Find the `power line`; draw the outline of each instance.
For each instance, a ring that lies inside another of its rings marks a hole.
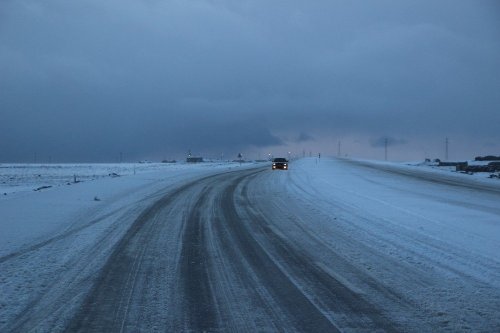
[[[385,155],[385,161],[387,161],[387,157],[388,153],[387,154],[388,144],[388,138],[386,138],[384,139]]]
[[[448,137],[446,137],[445,142],[445,160],[448,161],[449,155],[449,141]]]

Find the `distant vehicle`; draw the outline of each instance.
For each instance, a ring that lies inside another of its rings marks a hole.
[[[284,158],[274,158],[272,161],[272,168],[273,170],[278,169],[288,170],[288,160]]]

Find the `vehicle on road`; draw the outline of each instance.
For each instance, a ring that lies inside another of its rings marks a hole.
[[[274,158],[272,161],[272,168],[273,170],[277,169],[288,170],[288,160],[285,158]]]

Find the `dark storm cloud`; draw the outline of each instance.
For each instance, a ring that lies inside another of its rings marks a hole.
[[[299,143],[304,142],[313,141],[315,140],[314,137],[304,132],[301,132],[298,137],[295,141]]]
[[[357,136],[370,147],[369,138],[391,136],[414,142],[447,136],[465,138],[479,146],[499,141],[500,105],[500,7],[497,1],[209,1],[115,1],[10,0],[0,3],[0,161],[29,160],[34,153],[63,160],[112,160],[122,151],[132,158],[182,154],[191,149],[214,154],[297,144],[319,143],[334,137]]]

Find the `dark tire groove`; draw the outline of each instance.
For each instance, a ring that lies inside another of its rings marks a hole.
[[[221,202],[222,202],[226,225],[230,231],[233,237],[244,254],[246,259],[265,287],[281,305],[281,308],[286,311],[288,319],[293,326],[297,331],[308,332],[339,332],[339,330],[324,316],[283,271],[255,239],[252,235],[251,231],[246,228],[243,223],[233,223],[242,219],[235,210],[234,194],[239,183],[248,176],[239,178],[224,191]]]
[[[202,222],[203,209],[207,199],[208,192],[208,188],[204,188],[185,223],[185,229],[182,241],[182,247],[180,267],[180,271],[185,297],[184,311],[189,317],[186,323],[188,331],[205,332],[215,331],[218,327],[217,314],[215,310],[216,306],[209,281],[208,268],[208,257],[206,250],[204,226]]]
[[[143,253],[148,245],[149,238],[153,236],[152,229],[156,222],[154,218],[162,209],[170,204],[178,195],[189,190],[199,182],[214,176],[209,176],[184,185],[174,191],[164,196],[141,214],[118,244],[98,277],[94,286],[77,314],[68,325],[64,331],[69,332],[84,332],[123,331],[123,323],[126,318],[127,312],[120,307],[120,303],[127,300],[131,291],[123,288],[129,287],[131,274],[135,272],[137,263],[134,254],[134,250],[138,250]]]

